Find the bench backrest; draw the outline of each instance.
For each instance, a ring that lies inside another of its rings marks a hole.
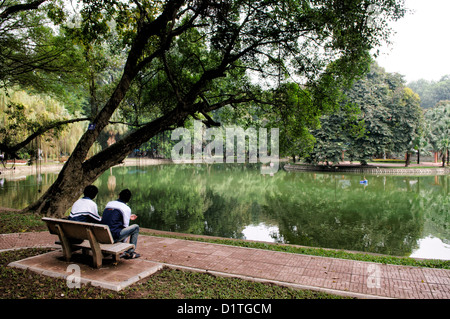
[[[71,238],[84,240],[89,239],[87,233],[87,229],[91,229],[95,237],[99,243],[104,244],[114,244],[113,238],[110,231],[108,226],[106,225],[91,223],[81,222],[69,220],[45,217],[41,219],[46,223],[50,233],[58,235],[58,230],[55,225],[59,225],[63,231],[66,237]]]

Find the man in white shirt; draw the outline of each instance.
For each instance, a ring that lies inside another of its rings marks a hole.
[[[93,200],[98,193],[98,188],[93,185],[88,185],[84,190],[84,197],[77,200],[73,205],[69,216],[69,220],[93,223],[100,223],[101,219],[98,212],[97,204]]]
[[[124,240],[130,236],[130,243],[136,247],[139,231],[139,227],[137,224],[129,225],[130,220],[135,220],[137,216],[131,213],[131,209],[127,204],[131,198],[131,192],[127,189],[120,191],[118,200],[108,202],[103,212],[101,223],[108,225],[114,240],[114,242],[119,242]],[[135,252],[135,247],[126,251],[123,258],[130,259],[141,257]]]

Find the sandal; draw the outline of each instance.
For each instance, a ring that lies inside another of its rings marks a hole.
[[[125,254],[124,258],[127,259],[135,259],[140,257],[140,254],[136,253],[137,252],[134,252],[130,253],[125,253]]]
[[[125,252],[124,251],[121,255],[120,253],[120,258],[126,258],[129,254]]]

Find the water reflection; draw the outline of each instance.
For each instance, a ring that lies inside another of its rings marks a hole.
[[[129,205],[139,216],[138,222],[143,227],[171,231],[218,236],[222,237],[269,241],[319,247],[355,250],[403,256],[412,255],[420,257],[430,253],[433,258],[450,259],[449,245],[450,241],[449,227],[450,223],[449,176],[363,176],[359,174],[301,173],[289,173],[281,170],[272,176],[260,174],[259,165],[214,164],[210,165],[161,165],[142,167],[115,167],[106,172],[95,183],[100,191],[96,200],[100,210],[124,188],[130,188],[134,195]],[[44,191],[56,178],[56,174],[42,174],[42,181],[34,176],[28,176],[20,181],[5,180],[0,186],[0,205],[5,207],[21,208],[38,198],[40,188]],[[436,247],[444,245],[445,249],[434,252],[426,243]],[[441,241],[423,241],[430,236]],[[368,183],[361,183],[366,178]]]
[[[450,255],[450,245],[445,243],[440,239],[432,236],[428,236],[428,237],[418,240],[418,246],[420,247],[413,251],[410,257],[418,258],[433,259],[444,259],[448,260]]]
[[[249,240],[269,242],[277,242],[280,236],[278,226],[266,225],[265,223],[261,223],[257,225],[249,225],[244,228],[242,232],[244,236],[244,239]]]

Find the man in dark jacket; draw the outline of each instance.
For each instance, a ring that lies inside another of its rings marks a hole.
[[[129,222],[136,219],[137,215],[131,213],[131,209],[127,204],[131,198],[131,192],[127,189],[120,191],[118,200],[108,202],[103,212],[101,223],[109,226],[114,242],[124,241],[126,238],[130,237],[130,243],[136,247],[139,231],[139,226],[136,224],[130,225]],[[135,248],[132,248],[124,253],[123,257],[127,259],[137,258],[141,256],[135,252]]]

